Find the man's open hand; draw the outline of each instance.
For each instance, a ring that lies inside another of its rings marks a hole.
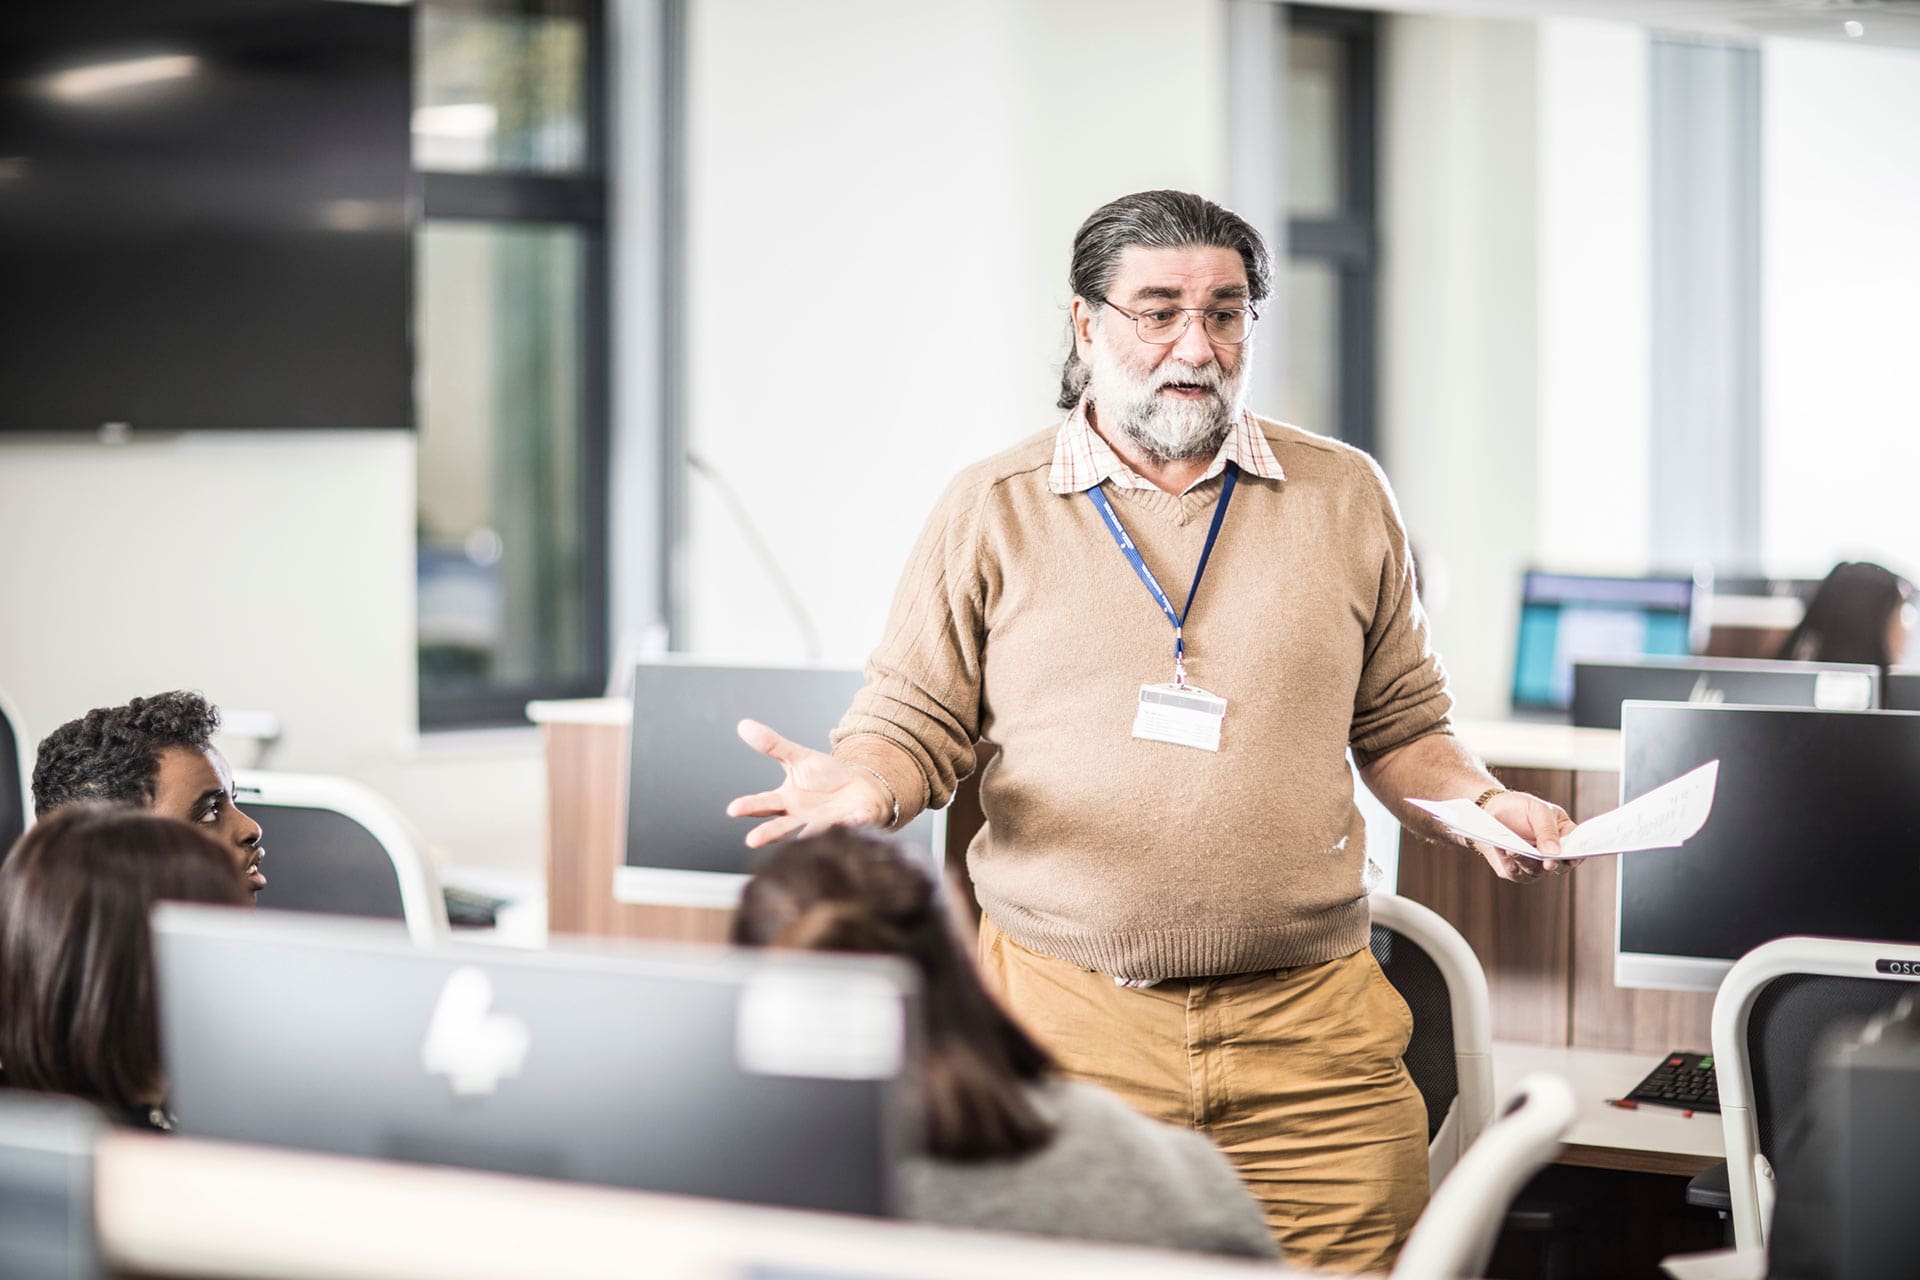
[[[733,799],[726,808],[728,816],[770,818],[747,832],[745,844],[754,849],[792,836],[816,833],[833,827],[886,826],[892,815],[895,804],[876,775],[789,740],[755,720],[742,720],[737,727],[740,737],[751,747],[781,764],[786,775],[784,783],[775,789]]]

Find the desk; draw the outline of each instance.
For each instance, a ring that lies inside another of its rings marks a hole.
[[[1676,1047],[1703,1051],[1710,1046],[1711,994],[1630,990],[1612,984],[1618,859],[1599,858],[1579,864],[1564,876],[1524,886],[1499,881],[1479,859],[1455,845],[1403,835],[1397,891],[1434,909],[1460,930],[1486,967],[1493,1004],[1493,1031],[1498,1040],[1661,1054]],[[1456,732],[1506,786],[1543,796],[1582,821],[1618,807],[1623,748],[1620,732],[1547,723],[1457,722]]]
[[[1496,1039],[1660,1054],[1672,1048],[1708,1048],[1711,998],[1700,994],[1621,990],[1611,982],[1615,908],[1615,859],[1596,859],[1565,876],[1525,887],[1500,882],[1480,860],[1457,846],[1404,837],[1399,862],[1399,892],[1435,909],[1463,933],[1489,973]],[[712,908],[629,905],[613,900],[613,873],[623,862],[630,704],[622,698],[530,703],[527,715],[541,728],[546,750],[548,793],[547,856],[549,933],[708,942],[725,940],[730,913]],[[1579,820],[1617,807],[1622,746],[1619,732],[1547,723],[1461,722],[1456,730],[1506,784],[1558,802]],[[964,876],[964,849],[981,822],[977,788],[964,782],[948,812],[946,864]]]
[[[1046,1276],[1074,1280],[1230,1280],[1276,1275],[1274,1264],[828,1215],[441,1168],[214,1143],[184,1137],[115,1132],[103,1138],[96,1153],[96,1218],[105,1260],[119,1271],[154,1277],[233,1278],[272,1276],[303,1280],[520,1280],[558,1275],[583,1280],[641,1276],[717,1280],[754,1276],[912,1277],[916,1280],[974,1280],[988,1276]]]
[[[1656,1065],[1658,1054],[1496,1042],[1492,1048],[1496,1100],[1510,1098],[1522,1077],[1539,1071],[1558,1075],[1571,1082],[1580,1108],[1556,1163],[1576,1166],[1690,1176],[1724,1160],[1723,1128],[1718,1113],[1697,1111],[1690,1119],[1678,1110],[1651,1106],[1629,1111],[1606,1105],[1606,1100],[1623,1097]]]
[[[548,820],[546,826],[547,926],[550,937],[570,934],[668,941],[725,942],[731,912],[714,908],[645,906],[617,902],[612,894],[615,870],[623,864],[631,707],[626,699],[607,698],[529,703],[527,714],[541,729],[546,763]]]

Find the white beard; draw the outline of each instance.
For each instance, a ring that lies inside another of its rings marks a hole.
[[[1119,431],[1154,462],[1165,463],[1215,454],[1244,410],[1246,360],[1244,347],[1239,365],[1230,377],[1217,361],[1200,367],[1170,357],[1151,370],[1137,371],[1096,341],[1090,368],[1089,392],[1102,425]],[[1159,395],[1159,388],[1169,383],[1187,383],[1208,387],[1212,394],[1201,400],[1172,399]]]

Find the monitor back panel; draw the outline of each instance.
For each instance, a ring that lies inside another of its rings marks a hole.
[[[736,726],[741,719],[757,719],[804,746],[829,751],[829,738],[865,681],[856,669],[715,666],[672,660],[639,664],[634,675],[626,856],[627,866],[739,874],[750,873],[759,854],[745,846],[745,834],[764,819],[728,818],[726,803],[739,796],[778,787],[784,777],[781,766],[753,751],[739,739]],[[928,813],[899,833],[905,842],[931,851],[936,823]]]
[[[1882,687],[1882,704],[1886,709],[1920,711],[1920,669],[1910,668],[1894,668],[1887,674]]]
[[[690,951],[686,955],[504,952],[480,947],[416,950],[377,925],[165,905],[155,920],[164,1053],[178,1128],[196,1136],[815,1209],[881,1214],[890,1208],[889,1170],[903,1146],[900,1077],[911,1057],[911,984],[892,966],[865,959]]]
[[[1664,661],[1650,659],[1623,663],[1579,662],[1574,667],[1572,707],[1574,725],[1581,727],[1620,729],[1622,703],[1633,700],[1729,705],[1821,708],[1831,710],[1868,710],[1878,704],[1879,672],[1871,666],[1782,662],[1747,662],[1707,659]]]
[[[1721,761],[1712,812],[1702,830],[1682,848],[1629,853],[1619,858],[1619,953],[1730,962],[1767,940],[1800,934],[1920,943],[1920,714],[1673,705],[1635,702],[1624,708],[1623,800],[1630,800],[1712,759]]]

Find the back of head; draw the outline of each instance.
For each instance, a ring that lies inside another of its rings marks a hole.
[[[1784,643],[1778,657],[1793,660],[1872,664],[1885,667],[1901,656],[1889,649],[1894,621],[1914,597],[1913,585],[1890,570],[1870,562],[1843,562],[1835,566],[1819,586],[1801,621]]]
[[[23,834],[0,869],[0,1069],[8,1086],[71,1094],[126,1112],[157,1103],[161,1078],[148,915],[162,899],[245,906],[249,892],[230,854],[208,835],[183,822],[120,807],[81,804],[61,809]]]
[[[40,743],[31,784],[36,812],[43,816],[62,806],[79,802],[100,802],[144,806],[152,803],[160,752],[172,746],[206,750],[219,724],[218,711],[199,695],[185,690],[134,699],[122,706],[95,709],[53,731]]]
[[[743,945],[899,956],[914,965],[922,982],[926,1029],[924,1063],[928,1151],[939,1158],[962,1160],[1015,1156],[1044,1146],[1052,1132],[1028,1099],[1022,1085],[1045,1077],[1051,1060],[988,994],[936,894],[934,878],[888,842],[842,830],[777,845],[745,889],[733,929],[733,940]]]
[[[1271,293],[1271,256],[1259,231],[1241,216],[1201,196],[1172,190],[1138,192],[1107,203],[1083,221],[1074,238],[1069,284],[1073,294],[1095,304],[1104,300],[1123,252],[1129,247],[1164,248],[1216,247],[1238,252],[1247,273],[1249,303],[1256,306]],[[1063,366],[1058,408],[1072,409],[1087,387],[1091,371],[1077,353],[1070,322],[1068,352]]]

